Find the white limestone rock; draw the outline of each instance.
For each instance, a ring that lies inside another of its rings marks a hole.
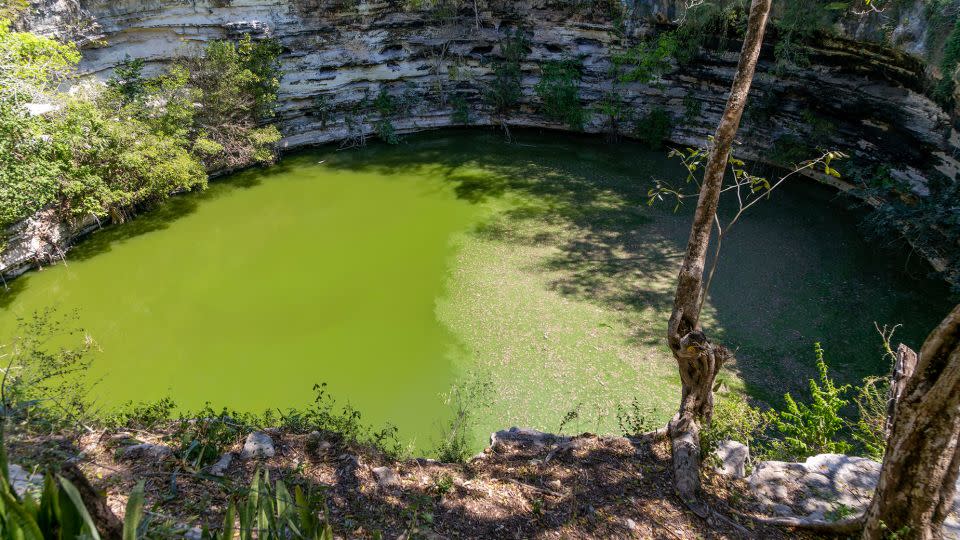
[[[246,439],[240,456],[242,460],[261,459],[272,458],[275,454],[275,448],[272,438],[264,432],[260,431],[256,431],[249,434]]]

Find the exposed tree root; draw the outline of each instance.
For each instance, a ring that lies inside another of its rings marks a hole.
[[[743,515],[760,523],[782,527],[787,527],[803,529],[815,532],[839,534],[851,534],[862,530],[864,522],[863,516],[835,521],[828,521],[805,518],[787,517],[767,517],[749,516]]]

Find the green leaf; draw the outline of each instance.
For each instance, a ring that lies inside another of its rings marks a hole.
[[[142,479],[136,486],[128,499],[123,527],[123,540],[136,540],[137,536],[137,532],[143,516],[145,499],[144,488],[144,482]]]
[[[63,489],[71,501],[79,514],[92,540],[100,540],[99,534],[93,521],[82,500],[82,498],[74,485],[68,480],[62,477],[58,477]]]
[[[221,539],[226,540],[232,540],[234,535],[234,531],[236,507],[233,501],[231,501],[224,516],[223,526]]]
[[[33,516],[28,513],[23,505],[16,500],[11,493],[13,489],[0,477],[2,485],[0,491],[0,500],[2,500],[7,516],[7,525],[15,525],[19,530],[18,536],[26,540],[45,540]]]

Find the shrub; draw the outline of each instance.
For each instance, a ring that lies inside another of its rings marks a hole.
[[[676,33],[662,33],[655,39],[643,40],[637,45],[620,54],[613,55],[612,60],[615,69],[619,74],[617,79],[621,82],[631,82],[650,83],[673,69],[671,59],[675,56],[678,45]]]
[[[249,426],[235,420],[226,408],[217,413],[208,404],[201,411],[190,414],[190,418],[181,418],[177,424],[172,436],[176,446],[178,455],[188,467],[196,470],[216,461],[226,449],[235,443],[249,430]]]
[[[493,390],[493,383],[489,378],[480,376],[472,372],[464,381],[452,387],[450,391],[443,396],[446,405],[452,408],[453,416],[449,422],[443,437],[434,449],[434,453],[440,461],[453,463],[465,461],[470,455],[472,450],[472,430],[477,412],[485,403],[489,403],[489,397]]]
[[[657,428],[658,426],[655,419],[656,415],[656,410],[651,407],[642,407],[639,401],[634,397],[629,406],[624,406],[618,403],[616,416],[620,430],[625,436],[630,436],[642,434]]]
[[[55,311],[49,309],[36,313],[29,318],[19,319],[15,336],[1,347],[5,355],[3,361],[6,375],[2,379],[3,415],[33,430],[53,431],[76,427],[90,416],[87,394],[89,386],[85,377],[97,345],[79,329],[74,327],[72,317],[59,316]]]
[[[632,111],[628,104],[618,92],[614,90],[604,94],[603,98],[595,105],[595,111],[599,114],[603,116],[608,140],[615,141],[619,139],[621,130],[621,124],[630,119]]]
[[[464,125],[469,125],[471,121],[469,104],[464,96],[458,94],[458,95],[453,96],[452,101],[453,108],[452,121],[457,124]]]
[[[816,380],[810,379],[810,403],[798,402],[788,392],[784,397],[787,407],[772,416],[772,422],[782,437],[773,444],[771,450],[773,454],[784,458],[799,459],[822,453],[844,453],[853,449],[849,443],[839,438],[840,433],[846,424],[839,411],[849,402],[842,397],[851,389],[849,385],[837,386],[829,376],[822,346],[815,344],[816,363],[819,374],[819,384]]]
[[[638,139],[643,142],[652,149],[658,149],[662,148],[664,141],[668,139],[672,131],[672,118],[668,112],[663,109],[658,107],[653,109],[651,112],[637,121],[635,129],[635,133]]]
[[[340,406],[327,390],[327,384],[323,383],[313,386],[316,395],[313,405],[305,409],[291,409],[281,416],[283,425],[295,431],[306,432],[314,430],[337,434],[348,442],[356,444],[371,444],[390,456],[399,456],[402,451],[397,436],[397,428],[391,425],[375,430],[364,424],[361,419],[361,413],[348,404]]]
[[[869,377],[863,381],[863,385],[857,388],[857,394],[854,399],[858,412],[857,422],[853,426],[853,439],[859,443],[868,456],[878,461],[882,461],[886,446],[886,431],[888,395],[890,388],[889,381],[874,377]]]
[[[257,127],[261,121],[273,115],[273,106],[279,86],[280,69],[278,59],[282,47],[272,39],[254,41],[247,35],[238,42],[215,41],[208,44],[203,51],[180,59],[179,63],[189,75],[189,84],[200,92],[200,107],[197,113],[197,123],[208,128],[207,137],[224,148],[221,152],[213,156],[205,156],[204,161],[210,169],[219,169],[245,166],[253,163],[270,163],[273,159],[273,147],[276,137],[265,137],[263,132],[258,132]]]
[[[704,457],[713,452],[722,441],[731,440],[738,441],[754,449],[756,441],[762,438],[768,426],[769,418],[758,409],[750,405],[744,396],[734,393],[719,393],[714,395],[716,400],[711,421],[705,425],[700,435],[701,439],[701,452]]]
[[[544,114],[551,119],[563,122],[572,129],[581,130],[583,126],[585,114],[579,98],[579,85],[583,67],[582,62],[578,59],[546,61],[541,67],[542,73],[541,80],[535,85],[535,90],[542,101]]]
[[[511,33],[508,31],[500,42],[501,58],[494,62],[492,68],[493,80],[484,90],[484,98],[493,110],[494,114],[505,115],[516,106],[522,94],[522,80],[521,61],[527,54],[529,44],[525,34],[520,28]]]

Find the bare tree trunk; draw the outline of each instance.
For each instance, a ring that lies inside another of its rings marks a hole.
[[[713,404],[712,388],[717,372],[730,354],[724,347],[711,344],[700,328],[699,318],[702,302],[705,261],[729,155],[747,100],[760,51],[772,0],[753,0],[738,66],[725,110],[717,129],[706,168],[687,248],[679,276],[673,311],[668,326],[667,341],[678,362],[682,385],[682,397],[679,410],[669,427],[672,442],[675,482],[678,493],[690,508],[703,518],[709,512],[699,500],[700,480],[699,473],[700,463],[699,420],[711,418]]]
[[[916,368],[903,385],[894,408],[894,416],[877,489],[867,512],[863,538],[869,540],[892,537],[907,539],[942,539],[942,524],[952,508],[960,464],[960,352],[960,306],[959,304],[927,338],[917,357]]]

